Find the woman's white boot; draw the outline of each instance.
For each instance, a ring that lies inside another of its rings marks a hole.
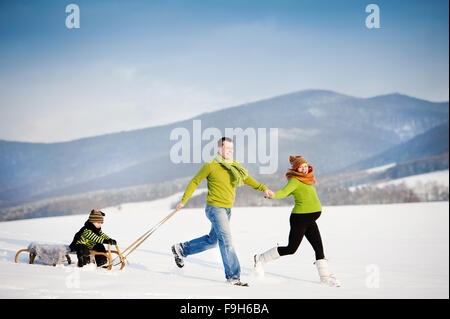
[[[320,278],[321,282],[328,285],[328,286],[335,287],[340,287],[340,283],[334,276],[334,275],[329,272],[328,267],[328,263],[326,259],[319,259],[321,260],[316,260],[315,264],[317,268]]]
[[[258,254],[254,255],[254,265],[256,272],[260,275],[264,274],[263,265],[268,262],[279,258],[280,256],[277,247],[274,247],[261,254]]]
[[[260,264],[262,265],[268,262],[279,258],[280,256],[278,252],[278,247],[274,247],[261,254],[258,254],[254,255],[254,257],[255,267]]]

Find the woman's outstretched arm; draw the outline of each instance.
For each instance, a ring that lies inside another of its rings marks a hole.
[[[275,192],[273,197],[270,199],[279,199],[287,197],[297,188],[299,182],[297,179],[293,178],[291,178],[285,186],[285,187]]]

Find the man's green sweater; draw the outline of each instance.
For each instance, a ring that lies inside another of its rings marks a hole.
[[[291,213],[301,214],[306,213],[312,213],[321,211],[322,207],[317,195],[316,190],[313,185],[306,184],[302,182],[295,178],[291,178],[288,182],[286,186],[282,189],[274,193],[275,197],[272,199],[277,199],[284,198],[291,195],[294,197],[295,206],[293,208]]]
[[[204,164],[197,174],[192,179],[188,185],[182,198],[181,202],[184,206],[202,180],[207,179],[207,185],[208,191],[207,200],[207,204],[218,207],[231,208],[235,199],[235,188],[231,184],[231,175],[227,169],[219,163],[214,160]],[[258,191],[264,191],[268,188],[264,185],[259,183],[249,176],[243,182]]]

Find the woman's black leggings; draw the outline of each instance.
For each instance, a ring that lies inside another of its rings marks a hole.
[[[289,241],[287,246],[283,247],[278,247],[278,253],[282,256],[287,255],[294,254],[298,248],[304,236],[306,236],[307,240],[309,241],[315,252],[316,260],[322,259],[324,258],[323,247],[321,237],[316,221],[320,216],[322,212],[314,212],[316,213],[296,214],[290,214],[290,226]]]

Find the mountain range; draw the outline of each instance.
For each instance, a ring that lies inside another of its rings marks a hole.
[[[392,162],[402,162],[448,153],[448,136],[449,102],[431,102],[396,93],[368,98],[360,98],[324,90],[306,90],[202,114],[190,119],[165,125],[80,139],[72,141],[55,143],[30,143],[0,140],[0,207],[9,207],[45,199],[157,183],[192,176],[203,163],[193,160],[195,150],[206,146],[210,140],[198,141],[197,146],[193,140],[189,146],[191,162],[185,163],[174,163],[170,155],[176,141],[170,138],[174,130],[182,128],[189,133],[191,138],[195,135],[194,121],[200,121],[202,132],[209,127],[224,133],[227,128],[254,129],[263,128],[268,130],[275,127],[278,131],[277,156],[277,173],[283,172],[289,165],[288,158],[291,154],[304,155],[315,167],[317,173],[326,174],[363,169]],[[251,173],[258,173],[259,163],[249,163],[249,158],[255,154],[248,153],[243,162]],[[245,145],[249,146],[249,140],[245,140]]]

